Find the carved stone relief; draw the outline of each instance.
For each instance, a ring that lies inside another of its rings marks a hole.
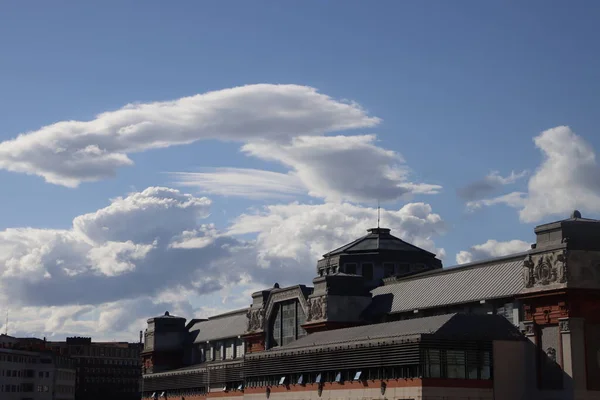
[[[264,329],[264,310],[262,307],[254,310],[250,308],[247,313],[247,331],[249,332],[260,331]]]
[[[559,283],[564,283],[568,281],[568,276],[566,254],[566,250],[557,252],[540,254],[532,256],[530,253],[525,259],[523,274],[524,283],[526,288],[536,287]]]
[[[309,307],[308,308],[309,312],[307,314],[307,321],[315,321],[319,320],[326,319],[327,315],[327,304],[325,296],[322,296],[309,299],[308,302]]]
[[[600,288],[600,252],[596,251],[570,251],[568,256],[569,268],[569,286],[591,288]]]

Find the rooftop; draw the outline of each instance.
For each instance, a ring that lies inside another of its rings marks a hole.
[[[523,260],[527,253],[523,252],[500,258],[448,268],[434,270],[402,278],[387,278],[384,285],[376,288],[372,291],[373,301],[366,312],[377,315],[411,311],[449,305],[453,305],[497,298],[511,297],[521,292],[524,287],[522,276]]]
[[[192,339],[194,343],[200,343],[215,340],[240,336],[245,333],[247,326],[247,308],[237,310],[211,317],[206,320],[198,320],[189,327],[189,331],[192,335]]]
[[[423,252],[435,257],[435,254],[429,252],[402,240],[390,234],[391,230],[387,228],[372,228],[367,230],[368,234],[350,243],[324,254],[323,257],[329,257],[340,254],[365,253],[370,253],[384,251],[421,252]]]
[[[317,332],[299,339],[287,345],[269,350],[266,353],[275,353],[296,350],[316,350],[347,345],[372,344],[378,344],[385,342],[403,340],[417,340],[426,335],[437,338],[442,338],[450,340],[510,340],[521,339],[522,335],[510,322],[500,315],[476,314],[446,314],[442,315],[360,326],[327,331]]]

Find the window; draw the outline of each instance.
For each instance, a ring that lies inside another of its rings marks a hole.
[[[306,318],[303,310],[297,299],[276,304],[274,308],[275,316],[271,325],[270,334],[270,347],[274,347],[284,345],[290,343],[298,338],[306,335],[306,331],[300,326],[305,323]]]
[[[373,278],[373,264],[369,263],[364,263],[366,264],[362,264],[362,275],[367,281],[371,281]]]
[[[214,360],[222,360],[222,350],[223,344],[221,341],[217,341],[214,345]]]
[[[354,263],[347,263],[349,264],[345,264],[345,273],[350,274],[356,274],[357,265]]]
[[[447,363],[447,377],[450,378],[465,379],[465,352],[460,350],[448,350],[446,355]]]
[[[426,376],[429,378],[441,378],[441,354],[440,350],[434,349],[427,349],[426,352]]]
[[[384,277],[388,277],[394,275],[394,273],[395,265],[392,263],[385,263],[383,264],[384,272]]]

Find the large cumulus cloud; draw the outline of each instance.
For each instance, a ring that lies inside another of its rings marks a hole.
[[[365,230],[376,223],[377,210],[347,203],[308,205],[293,203],[269,206],[237,217],[227,229],[218,229],[208,220],[211,200],[163,187],[151,187],[143,191],[112,199],[109,205],[96,211],[76,217],[70,229],[11,228],[0,232],[0,294],[2,302],[11,304],[10,333],[54,337],[78,334],[92,335],[96,338],[136,340],[138,330],[143,328],[145,319],[168,310],[188,317],[206,316],[229,309],[247,306],[252,291],[278,282],[282,284],[310,283],[315,274],[315,263],[323,253],[365,234]],[[382,210],[382,221],[403,239],[444,256],[444,251],[435,246],[434,239],[445,230],[443,221],[426,203],[410,203],[397,210]]]

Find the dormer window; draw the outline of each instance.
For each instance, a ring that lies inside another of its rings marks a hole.
[[[306,321],[306,317],[303,309],[298,300],[289,300],[291,301],[280,302],[275,304],[274,311],[270,328],[270,342],[269,347],[274,347],[288,344],[307,334],[302,326]]]
[[[345,265],[345,273],[350,274],[356,274],[357,265],[354,263],[348,263],[346,264]]]

